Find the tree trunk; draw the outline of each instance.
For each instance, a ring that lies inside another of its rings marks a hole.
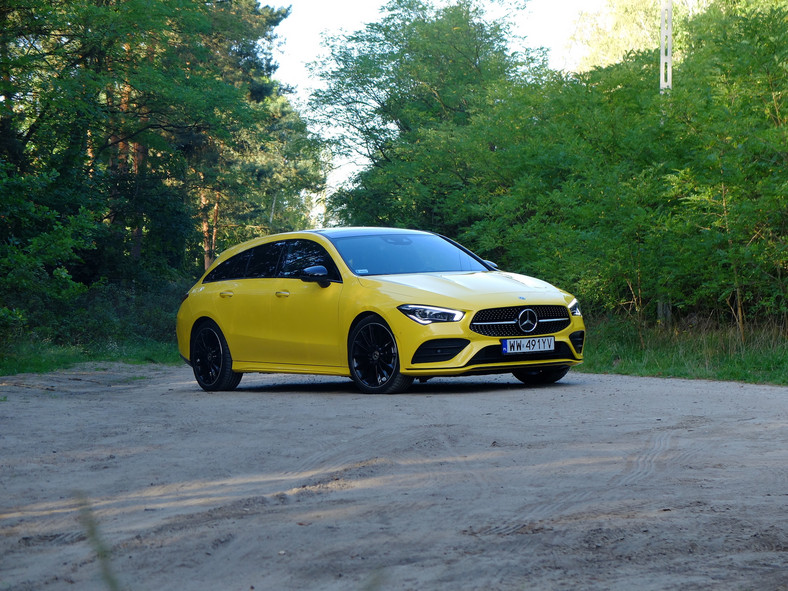
[[[212,239],[208,209],[209,203],[206,189],[200,188],[200,210],[201,226],[203,241],[204,269],[207,270],[213,261],[213,256]],[[200,180],[203,181],[203,174],[199,173]]]
[[[733,275],[734,291],[732,295],[735,299],[734,303],[729,301],[729,305],[734,316],[738,329],[741,342],[745,343],[745,334],[741,279],[740,274],[739,267],[736,261],[737,259],[733,252],[733,241],[729,224],[728,195],[727,185],[723,184],[721,188],[723,213],[724,228],[727,235],[727,239]]]

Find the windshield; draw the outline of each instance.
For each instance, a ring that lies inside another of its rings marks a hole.
[[[474,256],[447,240],[437,235],[427,234],[396,234],[337,237],[332,240],[340,254],[350,269],[356,274],[361,276],[395,274],[445,272],[485,271],[490,270]]]

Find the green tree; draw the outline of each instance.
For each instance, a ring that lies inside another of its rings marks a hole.
[[[514,58],[508,53],[504,27],[484,21],[482,10],[473,2],[463,1],[438,9],[416,0],[394,0],[386,6],[387,13],[379,23],[368,24],[363,30],[350,35],[342,35],[329,41],[330,57],[315,69],[326,83],[326,88],[315,93],[312,103],[325,122],[344,126],[338,149],[368,159],[372,165],[358,176],[355,188],[336,194],[330,203],[337,218],[353,223],[385,223],[447,230],[452,223],[443,221],[456,193],[468,185],[460,167],[444,167],[440,158],[432,158],[432,147],[449,148],[453,131],[468,124],[477,106],[485,99],[489,87],[506,77],[517,67]]]
[[[630,53],[615,63],[573,76],[550,72],[535,53],[518,63],[497,43],[490,44],[490,64],[503,64],[464,87],[455,83],[462,78],[445,76],[465,99],[460,109],[443,109],[440,102],[412,90],[433,71],[430,64],[400,70],[399,62],[418,63],[418,55],[399,50],[403,47],[432,47],[449,13],[406,2],[391,4],[401,11],[342,43],[337,39],[333,55],[343,60],[326,64],[327,90],[317,95],[317,105],[352,127],[344,142],[371,159],[352,186],[332,197],[340,219],[354,223],[412,225],[449,233],[507,269],[539,276],[576,292],[593,314],[624,313],[642,327],[651,322],[669,322],[671,314],[734,320],[744,337],[747,318],[763,320],[786,314],[786,136],[786,9],[775,0],[724,1],[680,21],[681,53],[674,66],[674,91],[659,94],[657,48]],[[417,30],[421,45],[409,42]],[[453,96],[444,89],[437,96]]]
[[[686,204],[685,236],[692,241],[705,264],[696,264],[693,271],[698,279],[696,295],[728,306],[743,335],[747,311],[756,316],[786,312],[788,264],[786,241],[788,222],[786,127],[788,108],[788,28],[788,11],[782,7],[732,10],[724,3],[691,23],[691,50],[678,72],[681,76],[694,81],[693,85],[677,89],[671,96],[670,113],[684,128],[683,141],[690,149],[679,170],[669,178],[674,192]]]
[[[320,146],[274,82],[270,48],[276,25],[288,15],[287,10],[260,6],[252,0],[197,3],[186,0],[8,0],[0,5],[0,210],[0,314],[42,325],[57,315],[54,303],[68,304],[76,294],[97,283],[158,282],[183,272],[193,273],[204,256],[212,257],[218,241],[236,239],[238,227],[262,229],[303,225],[309,206],[304,192],[321,186]],[[202,214],[211,211],[208,249],[199,243]],[[275,225],[267,215],[275,198],[293,211],[278,213]]]

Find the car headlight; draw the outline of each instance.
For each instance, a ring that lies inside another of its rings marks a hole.
[[[434,322],[456,322],[461,320],[464,316],[464,312],[456,310],[430,306],[408,304],[399,306],[398,309],[404,314],[413,320],[424,325]]]
[[[572,316],[582,316],[582,315],[579,304],[577,300],[578,299],[573,299],[571,303],[569,305],[569,310]]]

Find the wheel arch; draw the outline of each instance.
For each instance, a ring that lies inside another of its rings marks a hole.
[[[197,319],[192,325],[189,341],[189,358],[196,380],[202,389],[209,392],[234,390],[241,381],[242,373],[233,371],[233,362],[229,345],[219,324],[212,318],[205,316]],[[199,341],[199,346],[195,348],[194,343]],[[212,336],[202,336],[209,332]]]
[[[364,310],[355,316],[347,328],[344,343],[345,347],[344,354],[344,358],[348,364],[348,370],[349,368],[349,362],[348,358],[350,350],[350,339],[356,326],[365,319],[370,318],[376,318],[383,322],[391,331],[396,340],[396,335],[390,323],[386,320],[384,316],[378,312],[373,310]]]
[[[399,343],[390,323],[380,314],[373,311],[364,311],[356,316],[350,325],[347,341],[347,357],[348,369],[351,378],[362,392],[369,394],[391,394],[405,392],[413,381],[413,377],[400,373],[401,363],[399,359]],[[376,335],[370,334],[364,345],[357,347],[356,338],[365,327],[376,325],[389,335],[382,344]],[[387,347],[389,338],[393,343],[389,355]],[[377,385],[373,385],[371,378],[377,379]]]
[[[189,337],[187,343],[188,348],[188,352],[187,359],[191,360],[192,352],[191,348],[195,332],[203,325],[208,322],[213,322],[221,331],[221,328],[218,323],[215,319],[207,315],[202,315],[194,320],[189,331]],[[221,332],[224,334],[224,331]]]
[[[369,310],[358,313],[350,324],[347,331],[347,341],[349,341],[350,336],[357,325],[362,321],[367,318],[372,317],[376,317],[386,323],[386,325],[390,327],[390,325],[383,316],[376,312]]]

